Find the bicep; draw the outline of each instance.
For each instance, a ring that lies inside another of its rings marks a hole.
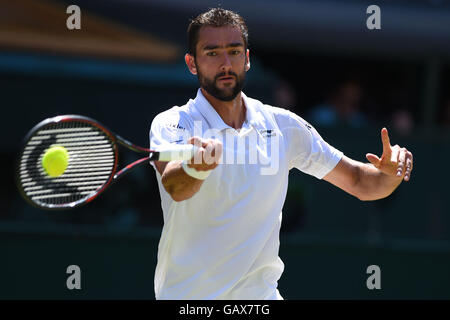
[[[323,179],[343,190],[352,195],[358,197],[357,187],[359,176],[359,168],[360,166],[358,162],[344,155],[335,168],[328,173]]]

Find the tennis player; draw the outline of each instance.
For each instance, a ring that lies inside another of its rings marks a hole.
[[[413,167],[413,157],[410,151],[397,145],[391,146],[386,128],[381,129],[383,153],[380,157],[369,152],[366,156],[370,163],[362,163],[349,158],[323,140],[316,130],[301,117],[287,110],[270,106],[246,96],[242,91],[246,74],[250,68],[247,27],[242,17],[231,11],[215,8],[201,14],[192,21],[188,28],[189,51],[185,56],[185,61],[190,72],[198,77],[200,87],[195,98],[180,107],[176,106],[159,114],[152,123],[150,131],[150,144],[152,148],[173,143],[191,143],[200,146],[199,151],[191,161],[155,162],[164,218],[164,224],[158,250],[158,260],[155,275],[155,293],[157,299],[283,299],[276,286],[285,266],[279,257],[279,234],[282,216],[281,212],[286,196],[289,170],[293,168],[329,182],[361,200],[366,201],[387,197],[404,181],[409,181]],[[230,150],[236,153],[228,157]]]

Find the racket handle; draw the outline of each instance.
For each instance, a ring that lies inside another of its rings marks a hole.
[[[164,147],[160,147],[158,151],[159,156],[158,157],[158,161],[162,161],[185,160],[190,160],[198,150],[198,147],[191,144],[185,144],[181,145],[172,145]]]

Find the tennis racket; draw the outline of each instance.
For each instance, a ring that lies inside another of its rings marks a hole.
[[[98,122],[90,118],[77,115],[62,115],[44,120],[35,126],[25,137],[21,153],[18,160],[16,181],[20,192],[24,199],[32,205],[44,209],[64,209],[77,207],[93,200],[110,186],[132,169],[150,161],[190,160],[196,151],[197,147],[190,145],[180,145],[172,144],[165,148],[153,150],[137,146],[117,135]],[[62,146],[67,150],[69,157],[67,168],[62,175],[53,178],[47,174],[41,164],[42,158],[46,151],[53,146]],[[131,163],[118,171],[118,144],[136,152],[148,155]]]

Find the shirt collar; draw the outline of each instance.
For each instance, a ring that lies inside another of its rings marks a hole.
[[[215,129],[222,130],[232,128],[226,124],[214,108],[204,96],[200,88],[199,88],[197,92],[197,96],[194,100],[194,104],[197,110],[201,113],[208,123],[210,127]],[[243,127],[248,126],[253,126],[257,125],[260,116],[254,104],[242,91],[241,96],[246,107],[246,118]]]
[[[246,118],[244,124],[244,125],[247,124],[249,126],[254,127],[259,125],[264,122],[264,118],[261,113],[261,112],[258,107],[258,101],[248,98],[242,91],[241,94],[243,100],[246,107]]]

